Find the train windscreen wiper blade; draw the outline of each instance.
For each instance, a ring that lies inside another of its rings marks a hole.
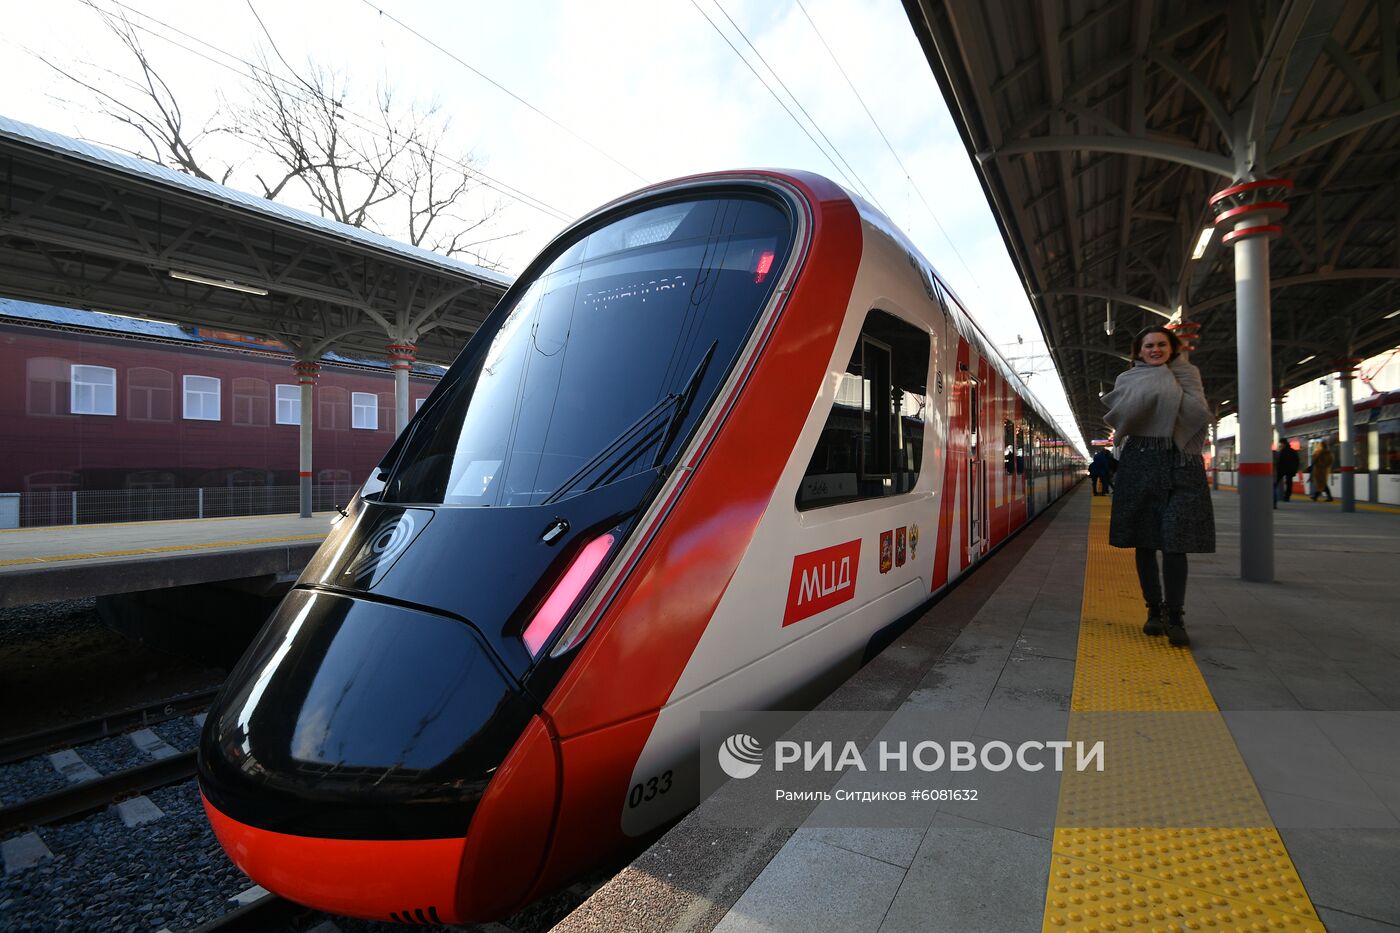
[[[667,424],[667,428],[652,465],[654,468],[660,466],[667,451],[683,423],[718,345],[718,340],[714,340],[693,371],[684,388],[678,396],[679,401]]]
[[[607,463],[608,469],[601,471],[596,479],[585,488],[592,488],[612,479],[654,443],[652,439],[662,425],[665,429],[653,468],[658,465],[675,436],[689,409],[699,385],[718,345],[716,340],[711,345],[697,365],[681,391],[666,395],[622,432],[610,443],[566,480],[539,504],[548,504],[559,500],[581,481]],[[673,410],[667,420],[661,425],[647,429],[661,412],[672,406]]]
[[[547,504],[559,500],[580,481],[625,448],[630,441],[643,441],[656,431],[642,431],[653,422],[659,413],[675,403],[682,397],[678,394],[668,394],[626,428],[611,442],[567,479],[539,504]],[[638,443],[626,450],[632,456],[620,461],[614,467],[631,463],[637,453],[649,446]]]

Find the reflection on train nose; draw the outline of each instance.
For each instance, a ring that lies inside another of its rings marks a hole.
[[[528,721],[530,709],[471,625],[425,612],[336,595],[294,590],[233,676],[205,737],[203,784],[212,803],[231,817],[263,828],[341,838],[426,838],[463,833],[485,786]]]

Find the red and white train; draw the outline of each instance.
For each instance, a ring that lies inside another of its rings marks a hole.
[[[698,790],[697,722],[704,711],[770,709],[862,654],[881,633],[958,578],[1078,480],[1083,463],[925,260],[883,215],[828,180],[808,174],[752,171],[698,176],[652,187],[599,209],[563,233],[519,278],[398,440],[240,664],[208,719],[200,750],[200,783],[213,828],[237,866],[274,893],[333,912],[412,923],[464,921],[502,916],[695,806]]]

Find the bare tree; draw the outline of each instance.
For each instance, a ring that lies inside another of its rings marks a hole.
[[[410,243],[450,257],[469,256],[482,265],[496,265],[482,253],[485,245],[517,235],[518,231],[484,237],[485,228],[498,217],[503,207],[498,200],[482,207],[475,219],[468,219],[459,212],[459,204],[478,186],[460,166],[474,164],[470,154],[448,159],[442,155],[448,122],[445,118],[439,125],[421,124],[397,178],[405,195],[408,239]]]
[[[227,183],[232,171],[231,164],[202,163],[197,153],[209,137],[226,131],[218,122],[218,113],[211,115],[200,130],[187,130],[185,116],[173,91],[153,65],[137,30],[123,14],[115,16],[88,0],[82,0],[105,24],[131,55],[137,75],[122,74],[81,59],[70,65],[62,65],[36,53],[35,57],[50,68],[90,94],[98,111],[110,119],[136,132],[146,144],[136,149],[108,142],[104,143],[127,153],[209,181]]]
[[[40,57],[46,64],[92,95],[100,113],[138,132],[147,145],[128,152],[207,180],[247,186],[268,199],[296,203],[303,194],[322,216],[408,241],[448,256],[472,255],[482,265],[497,265],[479,254],[481,246],[516,234],[486,235],[502,205],[482,202],[473,157],[446,155],[449,121],[436,106],[423,107],[401,101],[392,87],[380,86],[370,98],[358,103],[347,75],[312,62],[293,69],[264,27],[267,42],[249,65],[246,80],[197,133],[189,133],[177,96],[157,70],[141,41],[142,28],[85,0],[132,56],[136,78],[84,63],[82,67],[66,67]],[[216,160],[207,150],[215,135],[246,145],[254,157],[233,160],[207,172]],[[101,75],[116,79],[113,91]]]

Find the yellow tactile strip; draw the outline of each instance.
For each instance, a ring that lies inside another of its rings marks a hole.
[[[291,542],[324,540],[326,534],[286,536],[215,542],[197,542],[163,546],[73,554],[51,555],[0,560],[0,567],[117,557],[135,556],[191,550],[216,549]]]
[[[1107,542],[1109,502],[1093,499],[1080,630],[1068,739],[1105,744],[1105,771],[1066,771],[1062,776],[1043,923],[1046,931],[1164,930],[1323,931],[1323,927],[1190,652],[1141,634],[1143,610],[1130,551],[1111,548]]]

